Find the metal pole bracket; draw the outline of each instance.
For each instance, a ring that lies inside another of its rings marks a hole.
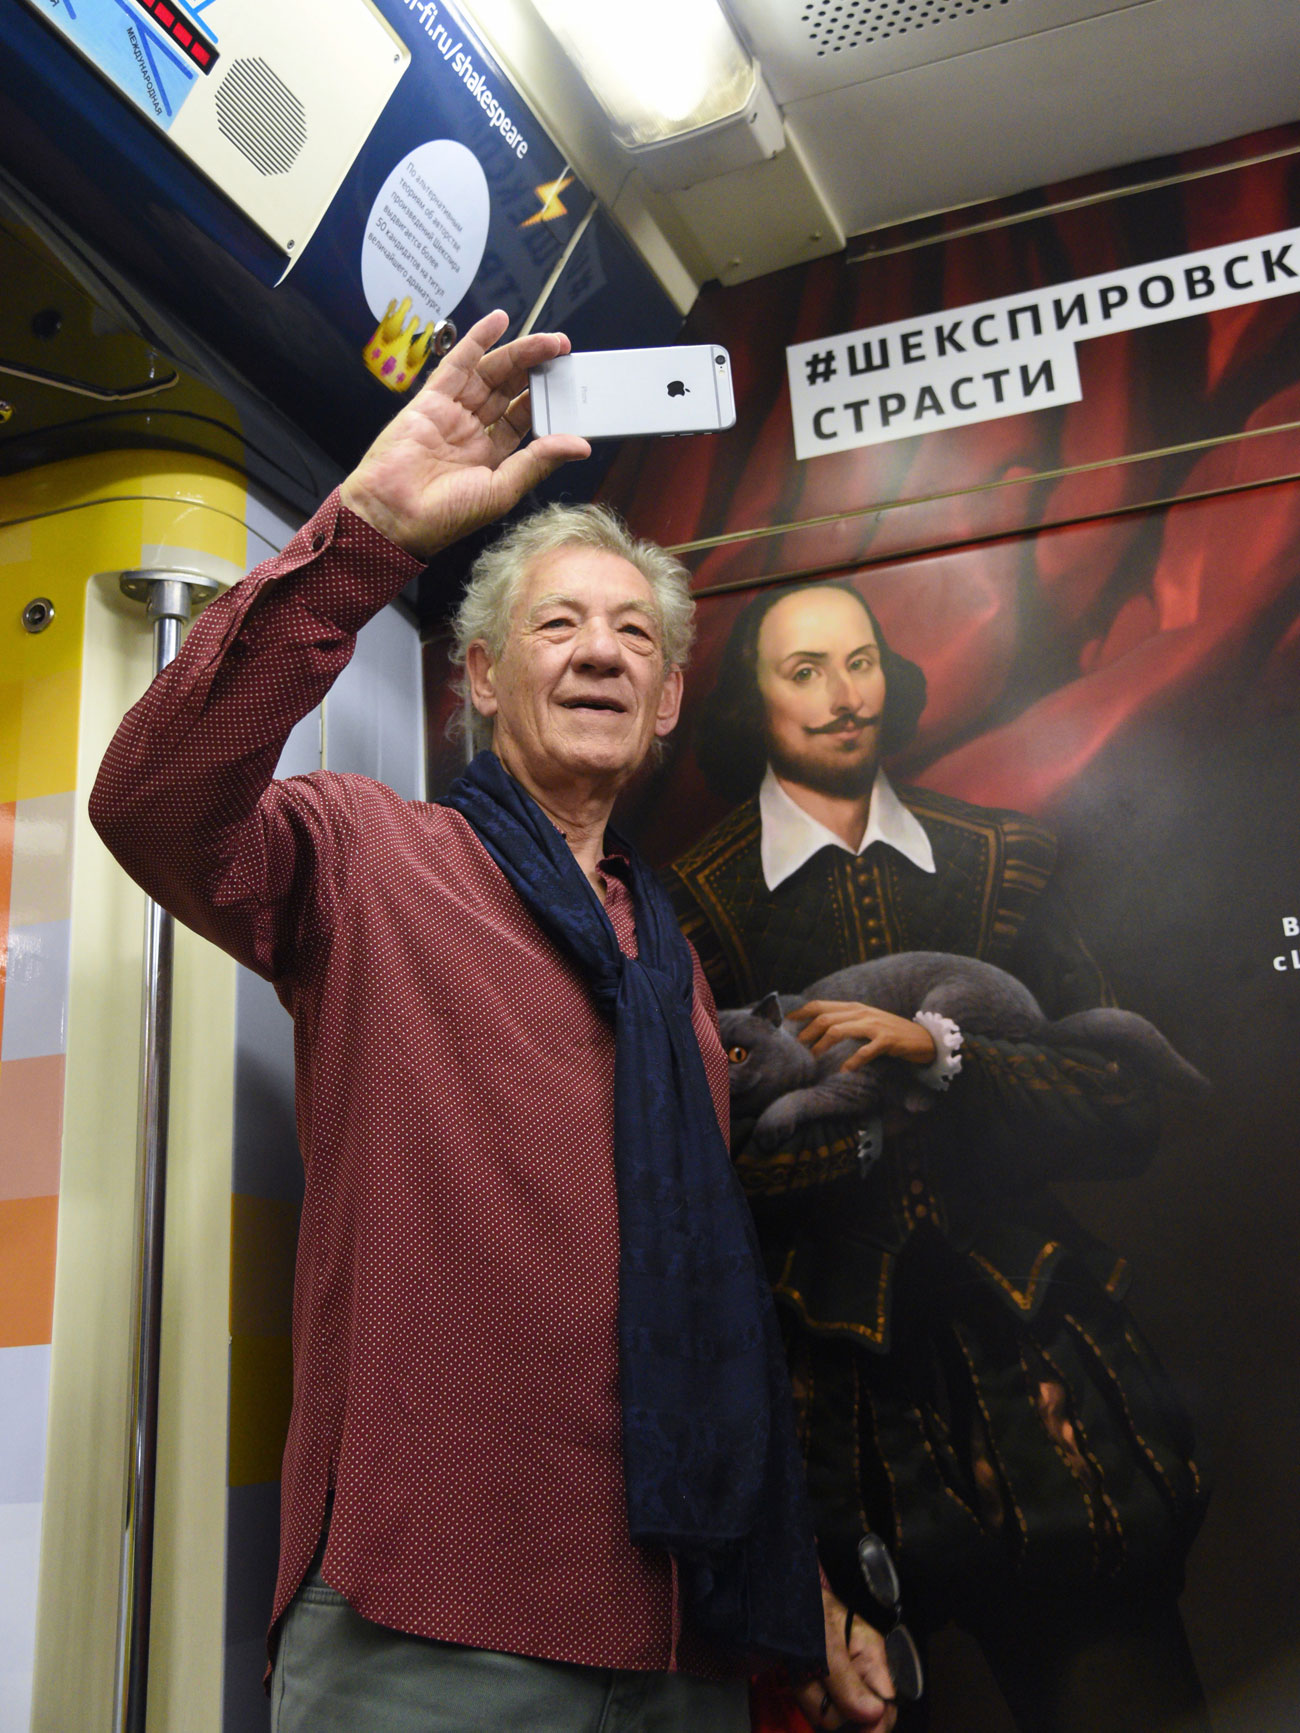
[[[120,588],[128,598],[145,604],[151,619],[171,618],[187,621],[193,609],[204,605],[220,593],[223,586],[209,575],[185,568],[146,568],[126,571],[120,575]]]

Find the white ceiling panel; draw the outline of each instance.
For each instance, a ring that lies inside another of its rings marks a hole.
[[[784,104],[1055,29],[1105,14],[1158,4],[1158,0],[734,0],[733,14],[759,58],[777,101]]]
[[[787,121],[847,235],[1210,143],[1300,118],[1300,7],[1271,0],[1157,0],[785,104]]]

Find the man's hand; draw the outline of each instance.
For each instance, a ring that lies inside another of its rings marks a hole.
[[[880,1056],[893,1056],[918,1066],[929,1065],[936,1057],[935,1045],[930,1033],[920,1024],[860,1002],[810,1001],[788,1014],[792,1019],[807,1023],[798,1038],[818,1056],[843,1039],[852,1039],[865,1043],[842,1064],[841,1071],[858,1070]]]
[[[501,516],[562,463],[590,455],[588,441],[573,435],[547,435],[518,450],[531,426],[527,395],[527,370],[570,350],[568,338],[560,334],[531,334],[494,350],[509,321],[500,309],[478,321],[439,364],[415,398],[384,429],[339,490],[343,504],[406,551],[425,560],[463,536]]]
[[[875,1733],[891,1733],[897,1716],[893,1684],[886,1659],[883,1637],[867,1622],[855,1618],[847,1647],[845,1641],[847,1610],[824,1581],[822,1587],[828,1667],[827,1675],[802,1687],[794,1694],[802,1712],[814,1728],[831,1730],[848,1727],[871,1729]]]

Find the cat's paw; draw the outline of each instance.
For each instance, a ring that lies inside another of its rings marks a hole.
[[[798,1104],[791,1096],[787,1095],[770,1104],[759,1117],[753,1128],[753,1143],[762,1152],[769,1153],[777,1150],[793,1141],[803,1121]]]

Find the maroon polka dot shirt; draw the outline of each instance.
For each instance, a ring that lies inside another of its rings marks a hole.
[[[283,1614],[318,1544],[328,1488],[336,1493],[323,1574],[365,1617],[389,1627],[458,1643],[605,1667],[716,1671],[714,1657],[676,1629],[672,1562],[629,1541],[623,1486],[616,1330],[618,1235],[613,1153],[614,1041],[580,977],[540,932],[460,814],[411,801],[366,778],[325,773],[271,780],[289,728],[320,700],[351,654],[355,631],[420,568],[331,497],[292,543],[200,615],[181,654],[125,719],[105,759],[90,803],[94,823],[129,873],[180,918],[272,981],[295,1022],[298,1133],[307,1177],[294,1296],[294,1404],[283,1464],[281,1558],[273,1619]],[[724,1133],[728,1082],[708,992],[698,968],[694,1021]],[[636,952],[631,899],[615,861],[607,863],[608,911],[624,950]]]

